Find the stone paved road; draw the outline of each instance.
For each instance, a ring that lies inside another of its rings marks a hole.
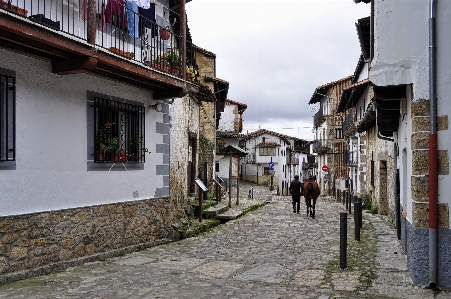
[[[0,299],[33,298],[94,298],[98,299],[133,298],[318,298],[451,298],[451,293],[441,292],[434,297],[433,291],[412,286],[395,232],[380,216],[365,215],[361,242],[354,242],[352,216],[348,216],[348,269],[339,269],[339,213],[344,211],[344,206],[326,197],[318,202],[316,219],[307,218],[304,214],[292,214],[290,197],[275,197],[271,203],[238,219],[224,224],[201,236],[151,248],[124,256],[87,264],[49,275],[32,278],[0,286]]]

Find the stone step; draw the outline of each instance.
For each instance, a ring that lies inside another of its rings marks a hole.
[[[218,204],[217,204],[208,208],[208,209],[203,210],[202,215],[206,217],[207,218],[211,218],[215,217],[219,214],[224,212],[228,210],[228,206],[226,204],[220,203]]]

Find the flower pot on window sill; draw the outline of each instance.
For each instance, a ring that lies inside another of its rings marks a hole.
[[[125,152],[120,154],[111,154],[110,160],[112,161],[110,162],[123,162],[127,161]]]
[[[118,55],[123,57],[127,59],[131,59],[133,58],[133,54],[130,52],[126,52],[117,48],[114,47],[110,47],[109,50],[111,52]]]
[[[97,153],[96,151],[96,161],[103,162],[105,158],[105,153],[103,152],[98,151]]]
[[[11,4],[9,2],[0,0],[0,7],[12,12],[21,16],[26,17],[27,17],[28,11],[26,10]]]

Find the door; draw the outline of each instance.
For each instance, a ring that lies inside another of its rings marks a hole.
[[[188,158],[187,177],[187,181],[188,193],[193,194],[191,193],[195,193],[195,186],[194,181],[196,177],[196,168],[197,146],[197,134],[191,132],[189,133],[188,148]]]

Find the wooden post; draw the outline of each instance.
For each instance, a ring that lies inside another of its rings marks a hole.
[[[230,153],[229,166],[229,205],[230,209],[232,207],[232,203],[231,198],[232,194],[231,190],[232,184],[231,182],[232,178],[232,156]]]
[[[87,40],[89,44],[94,45],[96,44],[96,22],[97,18],[96,7],[96,1],[94,0],[89,0],[88,5],[88,17],[87,36]]]
[[[240,172],[240,168],[239,161],[240,163],[240,158],[238,155],[237,172],[237,196],[236,205],[239,205],[239,180]]]

